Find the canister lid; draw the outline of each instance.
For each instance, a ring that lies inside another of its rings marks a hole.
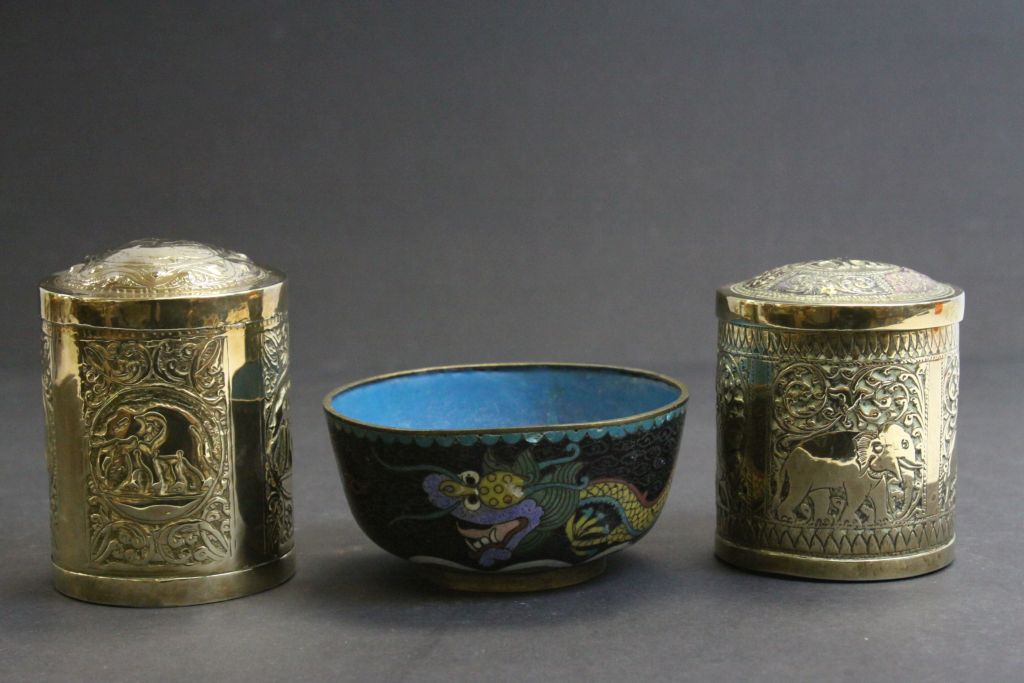
[[[284,274],[257,264],[243,254],[193,241],[141,239],[95,256],[43,280],[40,285],[43,318],[53,322],[90,324],[104,327],[155,328],[198,327],[239,322],[274,315],[283,304]]]
[[[717,314],[723,320],[743,320],[762,325],[797,329],[844,330],[887,329],[919,329],[958,323],[963,317],[964,291],[951,285],[938,282],[916,271],[900,266],[858,259],[833,258],[792,264],[771,269],[751,279],[720,288],[717,297]]]

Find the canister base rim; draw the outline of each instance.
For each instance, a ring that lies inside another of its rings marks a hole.
[[[234,599],[273,588],[289,580],[295,573],[294,549],[281,557],[263,564],[235,571],[203,576],[179,577],[119,577],[81,573],[65,569],[53,564],[54,587],[63,594],[82,601],[117,606],[140,607],[168,607],[194,605]]]
[[[715,555],[725,562],[741,568],[757,572],[812,579],[843,581],[872,581],[908,578],[930,573],[946,567],[953,561],[955,537],[944,545],[922,552],[901,556],[848,559],[839,559],[805,556],[741,546],[717,536],[715,542]]]

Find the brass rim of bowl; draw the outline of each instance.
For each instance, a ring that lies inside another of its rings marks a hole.
[[[651,371],[623,366],[600,364],[555,362],[510,362],[436,366],[415,369],[377,375],[340,386],[328,392],[323,401],[324,411],[346,423],[370,430],[415,436],[420,435],[458,435],[481,434],[535,433],[604,428],[644,421],[670,412],[685,405],[689,399],[689,391],[684,383],[667,375]],[[546,368],[571,368],[613,371],[657,380],[679,389],[680,394],[675,400],[656,409],[609,420],[573,423],[560,423],[494,428],[444,429],[413,429],[381,425],[354,419],[335,410],[331,404],[333,398],[354,388],[403,376],[464,370],[493,370],[523,368]]]

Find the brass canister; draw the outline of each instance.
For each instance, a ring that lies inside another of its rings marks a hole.
[[[50,497],[53,572],[57,589],[71,597],[99,603],[136,606],[169,606],[219,601],[270,588],[293,575],[290,435],[288,427],[288,332],[285,277],[238,254],[194,242],[140,239],[44,279],[41,285],[43,388]]]
[[[958,324],[963,316],[963,291],[906,268],[863,260],[831,259],[784,266],[718,290],[719,338],[717,380],[718,447],[716,555],[728,562],[752,570],[821,579],[868,580],[908,577],[936,570],[953,561],[956,472],[955,442],[958,405]]]

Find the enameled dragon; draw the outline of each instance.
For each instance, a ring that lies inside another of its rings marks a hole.
[[[559,530],[563,531],[573,553],[586,558],[613,547],[635,541],[650,529],[664,506],[668,491],[667,487],[653,500],[648,500],[635,486],[622,480],[602,478],[592,481],[581,475],[580,446],[569,444],[565,456],[537,463],[529,451],[522,451],[511,464],[502,464],[491,452],[485,456],[480,471],[468,470],[457,474],[432,466],[387,467],[394,470],[430,472],[422,481],[422,487],[436,511],[421,515],[407,515],[395,519],[392,523],[410,519],[433,519],[449,515],[453,517],[472,558],[482,567],[488,568],[511,559],[514,553],[524,555],[546,542]]]

